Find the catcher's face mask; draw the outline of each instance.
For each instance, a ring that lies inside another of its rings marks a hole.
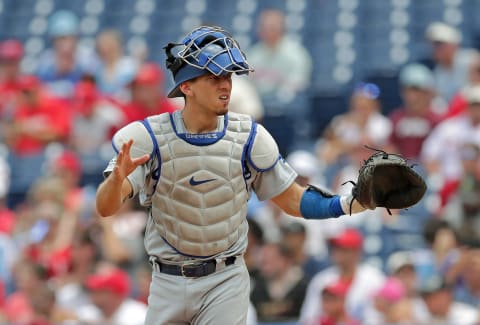
[[[248,63],[245,56],[237,43],[230,34],[219,27],[210,27],[202,26],[194,30],[183,39],[182,43],[178,44],[170,43],[165,47],[167,58],[167,68],[172,71],[175,82],[174,88],[168,95],[168,97],[179,97],[183,95],[179,89],[179,85],[184,82],[208,73],[218,76],[230,73],[243,74],[247,74],[253,70]],[[175,55],[171,51],[176,47],[182,47]]]

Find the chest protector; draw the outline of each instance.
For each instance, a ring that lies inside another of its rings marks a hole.
[[[224,134],[218,133],[199,135],[182,134],[182,138],[176,133],[169,114],[162,114],[148,118],[151,132],[157,143],[158,153],[161,159],[158,184],[152,197],[151,214],[159,233],[167,243],[182,254],[197,256],[211,256],[226,250],[248,231],[246,220],[248,193],[246,182],[247,173],[245,163],[249,144],[254,134],[254,124],[248,116],[229,113]],[[211,137],[207,143],[189,141],[189,137]]]

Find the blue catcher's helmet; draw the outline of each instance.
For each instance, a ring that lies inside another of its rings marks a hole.
[[[165,48],[167,56],[167,67],[172,73],[175,83],[175,87],[167,94],[170,98],[183,96],[183,94],[179,89],[179,85],[184,82],[208,73],[213,74],[217,76],[224,75],[228,73],[247,74],[253,70],[249,65],[245,57],[238,44],[229,33],[219,27],[202,26],[195,29],[184,38],[181,44],[177,44],[169,43]],[[172,54],[172,49],[178,46],[183,47],[176,55]]]

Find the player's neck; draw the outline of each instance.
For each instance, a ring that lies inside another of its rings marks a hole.
[[[186,129],[189,133],[196,134],[210,132],[215,131],[217,127],[218,121],[218,116],[211,113],[207,114],[203,113],[199,113],[198,110],[194,110],[186,107],[182,111],[181,115],[182,115],[183,122]]]

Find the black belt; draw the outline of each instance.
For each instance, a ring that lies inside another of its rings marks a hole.
[[[217,261],[214,259],[204,261],[202,262],[188,263],[181,265],[168,264],[153,260],[151,262],[154,267],[157,270],[163,273],[191,278],[200,277],[206,276],[213,273],[217,270]],[[224,259],[225,266],[228,266],[234,264],[237,256],[231,256]]]

